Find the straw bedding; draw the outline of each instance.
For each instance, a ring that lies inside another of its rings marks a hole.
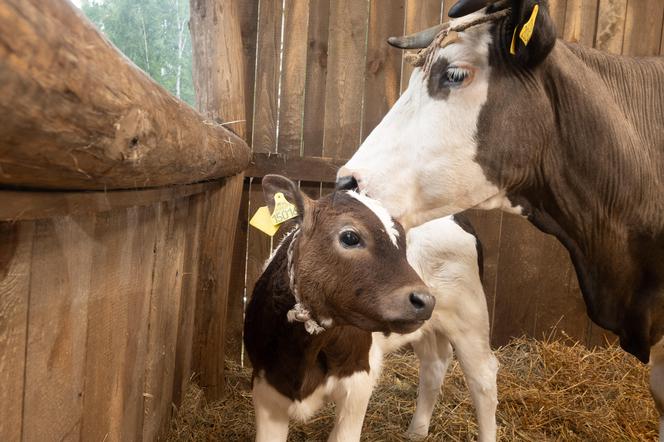
[[[518,441],[594,440],[598,441],[631,440],[656,440],[658,419],[648,388],[648,368],[615,346],[590,350],[575,342],[557,340],[541,341],[521,337],[496,352],[501,365],[498,378],[499,402],[497,414],[499,440]],[[172,441],[250,441],[254,435],[253,411],[250,393],[251,370],[228,362],[226,399],[206,404],[201,391],[194,383],[190,387],[182,405],[174,417],[168,439]],[[418,361],[412,352],[403,352],[387,356],[381,380],[372,397],[365,420],[362,441],[408,441],[404,433],[414,409],[417,391]],[[453,361],[442,389],[442,398],[438,401],[427,440],[447,440],[461,441],[477,439],[477,429],[470,397],[459,365]],[[291,423],[289,441],[325,441],[333,423],[334,406],[327,406],[308,424]]]

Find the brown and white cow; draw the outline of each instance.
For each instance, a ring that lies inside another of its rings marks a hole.
[[[408,229],[430,219],[473,207],[485,209],[498,208],[523,214],[542,231],[556,236],[569,252],[577,273],[589,316],[595,323],[619,335],[621,346],[642,361],[652,363],[651,387],[660,411],[664,413],[664,234],[664,57],[634,58],[616,56],[558,40],[545,0],[462,0],[450,11],[455,20],[417,35],[390,39],[390,43],[400,48],[425,48],[406,91],[339,173],[339,188],[356,186],[380,202]],[[527,23],[533,24],[530,38],[524,28]]]
[[[383,354],[411,343],[421,362],[417,407],[408,431],[411,435],[426,436],[433,409],[454,347],[470,388],[478,419],[481,441],[495,441],[497,392],[496,385],[497,362],[490,349],[488,313],[479,273],[481,266],[481,249],[472,230],[463,219],[448,218],[435,220],[408,232],[408,254],[404,232],[377,203],[355,192],[336,192],[317,201],[309,200],[289,179],[267,175],[263,180],[266,201],[273,202],[275,192],[282,192],[288,200],[295,202],[301,215],[269,260],[255,287],[245,315],[244,341],[253,369],[253,398],[256,415],[256,441],[286,441],[289,418],[307,420],[327,401],[334,401],[337,407],[335,425],[329,441],[358,441],[369,398],[380,372]],[[418,274],[430,285],[424,285]]]

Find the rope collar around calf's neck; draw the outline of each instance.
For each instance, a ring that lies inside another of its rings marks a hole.
[[[300,299],[295,276],[295,266],[293,258],[293,250],[297,237],[300,232],[299,227],[293,232],[293,236],[287,250],[287,264],[290,288],[296,301],[295,305],[287,313],[287,318],[289,322],[303,322],[306,331],[310,334],[314,335],[322,333],[325,329],[312,317],[311,313],[304,305]]]

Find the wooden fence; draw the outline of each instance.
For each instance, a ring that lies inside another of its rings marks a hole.
[[[0,4],[0,292],[0,441],[37,441],[60,440],[118,441],[155,440],[167,428],[174,403],[178,404],[193,371],[211,398],[219,396],[223,387],[223,334],[232,250],[243,176],[251,154],[239,126],[234,133],[221,124],[221,114],[230,119],[244,119],[243,75],[238,18],[218,1],[200,0],[193,5],[191,25],[196,37],[195,80],[201,114],[172,96],[121,55],[67,0],[3,0]]]
[[[266,173],[279,172],[301,180],[301,187],[314,197],[329,192],[337,165],[343,163],[377,124],[407,85],[411,67],[404,62],[401,51],[388,47],[386,37],[419,30],[437,23],[445,17],[454,0],[293,0],[252,1],[242,3],[241,23],[247,72],[245,83],[249,139],[255,156],[245,181],[238,231],[235,244],[227,331],[228,357],[241,358],[241,328],[243,307],[265,260],[276,243],[246,224],[248,217],[263,204],[259,178]],[[587,319],[575,274],[567,253],[555,239],[536,230],[525,220],[498,212],[470,212],[485,248],[485,287],[492,325],[493,345],[505,344],[511,337],[523,334],[538,336],[564,332],[590,346],[604,343],[605,334]],[[656,0],[550,0],[550,8],[561,38],[612,52],[633,55],[656,55],[662,53],[664,2]]]

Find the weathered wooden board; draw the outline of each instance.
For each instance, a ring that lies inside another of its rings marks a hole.
[[[229,291],[228,307],[225,324],[226,330],[226,339],[225,350],[226,358],[237,362],[241,362],[243,330],[245,287],[247,243],[249,224],[248,226],[249,212],[249,180],[245,178],[240,206],[234,243]]]
[[[447,16],[443,17],[441,12],[442,4],[441,0],[406,0],[405,25],[402,34],[410,34],[428,28],[441,22],[441,18],[447,21]],[[402,65],[401,85],[400,88],[402,93],[406,88],[414,67],[403,58]]]
[[[149,309],[157,223],[154,207],[150,206],[97,214],[93,236],[100,244],[94,248],[91,263],[92,272],[87,311],[87,347],[84,374],[85,379],[81,428],[81,439],[86,440],[133,440],[141,438],[143,422],[143,390],[145,377],[149,316]]]
[[[30,288],[31,293],[28,323],[28,341],[26,353],[26,385],[24,411],[23,436],[25,440],[76,440],[79,436],[83,407],[85,358],[87,351],[88,296],[91,290],[92,256],[97,243],[94,238],[94,216],[73,218],[63,217],[38,221],[35,228]]]
[[[366,63],[366,71],[364,81],[364,97],[362,121],[362,140],[368,135],[397,100],[400,92],[401,62],[402,55],[401,51],[386,44],[387,37],[398,35],[403,31],[405,12],[405,0],[370,0],[369,24]]]
[[[369,2],[365,0],[337,0],[330,3],[329,51],[327,59],[327,69],[323,150],[323,156],[337,158],[349,158],[361,141],[362,106],[366,60],[367,37],[369,13]]]
[[[150,299],[147,359],[145,371],[143,441],[155,440],[167,428],[172,408],[174,373],[185,254],[185,243],[187,227],[189,222],[188,203],[187,199],[158,204],[157,235],[154,248],[155,260],[152,276],[152,287]]]
[[[279,110],[279,133],[277,141],[277,150],[281,153],[289,153],[295,155],[300,155],[302,150],[303,116],[307,58],[307,37],[310,0],[286,1],[283,20],[284,25],[283,46],[281,65],[281,76],[279,88],[280,103]]]
[[[182,272],[182,279],[180,307],[178,317],[176,348],[173,388],[173,403],[179,404],[186,391],[192,372],[192,347],[195,325],[196,293],[198,288],[199,262],[198,258],[202,240],[201,236],[203,229],[203,217],[206,199],[204,194],[198,194],[190,198],[188,205],[188,226],[186,234],[184,250],[184,260]]]
[[[0,294],[0,440],[14,441],[22,438],[23,413],[25,381],[25,365],[29,300],[31,262],[33,242],[34,223],[29,222],[17,223],[0,222]]]

